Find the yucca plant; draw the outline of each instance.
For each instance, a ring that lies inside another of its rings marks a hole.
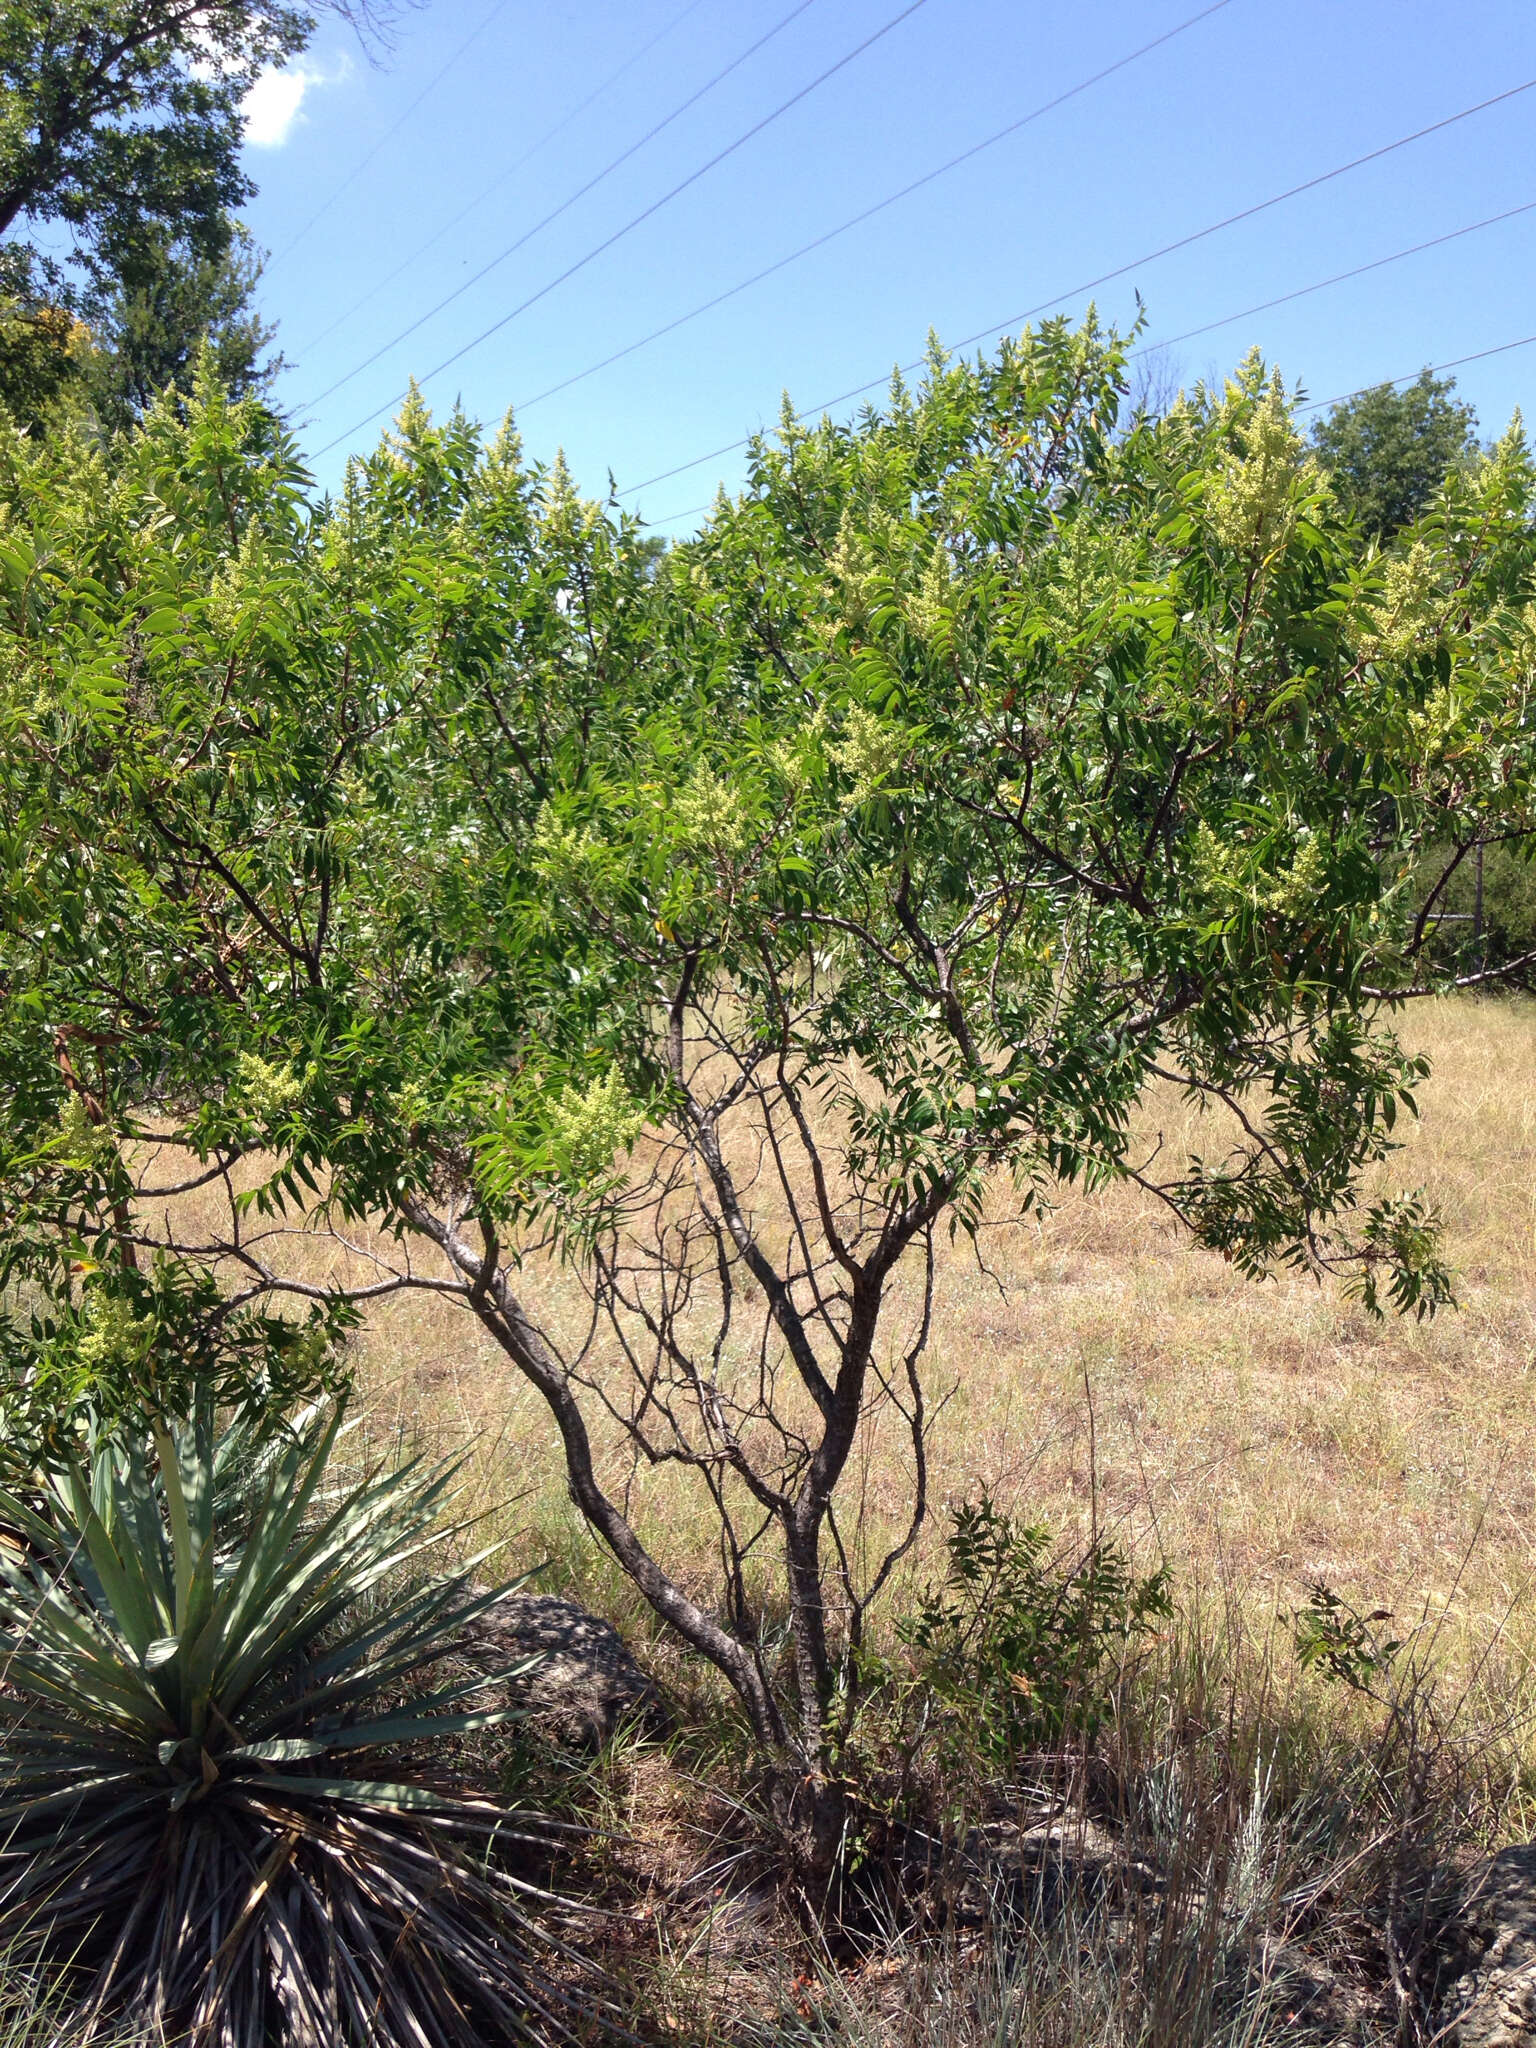
[[[423,1558],[449,1537],[454,1467],[381,1469],[326,1491],[341,1414],[316,1413],[238,1457],[206,1408],[190,1426],[100,1441],[0,1496],[0,1936],[56,1961],[72,2007],[71,2039],[90,2040],[125,2015],[162,2036],[220,2048],[287,2042],[354,2048],[570,2037],[581,1969],[550,1921],[559,1905],[526,1874],[531,1847],[547,1853],[552,1825],[404,1774],[398,1754],[507,1719],[463,1704],[487,1678],[432,1679],[466,1624],[514,1587],[474,1590],[488,1552],[424,1581]]]

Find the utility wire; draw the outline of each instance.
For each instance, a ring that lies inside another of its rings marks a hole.
[[[267,268],[284,260],[345,192],[350,188],[497,17],[504,12],[509,0],[494,0],[494,4],[402,113],[332,191],[326,199],[274,256],[268,259]]]
[[[326,388],[309,405],[320,404],[359,375],[491,273],[611,175],[813,5],[815,0],[797,0],[797,4],[769,29],[611,161],[448,294]]]
[[[1229,5],[1231,0],[1216,0],[1178,25],[1055,96],[896,191],[757,272],[656,329],[519,403],[517,410],[520,414],[678,330],[845,234],[956,169],[1179,36]]]
[[[1534,89],[1536,78],[1532,78],[1293,186],[1045,300],[1008,319],[992,323],[953,344],[956,351],[997,334],[1164,257],[1187,248],[1421,140]],[[619,493],[625,498],[747,446],[753,437],[748,435],[657,474]],[[797,420],[821,413],[878,388],[888,380],[889,372],[796,413]],[[903,375],[919,369],[922,357],[897,367]]]
[[[1423,374],[1436,375],[1536,344],[1536,333],[1451,360],[1427,366],[1326,399],[1308,402],[1295,408],[1298,414],[1308,414],[1342,404],[1385,386],[1411,382]],[[1152,343],[1129,353],[1127,360],[1212,331],[1229,323],[1361,274],[1379,264],[1367,264],[1329,279],[1163,341]],[[1485,221],[1379,260],[1383,263],[1395,261],[1488,225],[1536,209],[1536,200]],[[715,498],[647,522],[651,526],[671,525],[712,509]]]
[[[1437,364],[1430,365],[1341,394],[1329,399],[1311,402],[1297,409],[1304,414],[1341,404],[1387,385],[1395,385],[1412,381],[1423,374],[1436,375],[1536,344],[1536,333]]]
[[[1531,201],[1351,268],[1310,284],[1130,352],[1128,360],[1160,348],[1168,348],[1218,330],[1222,327],[1289,303],[1536,210],[1536,201]]]
[[[583,99],[543,133],[511,163],[501,168],[493,179],[390,272],[295,351],[302,358],[363,309],[425,255],[493,193],[497,191],[551,141],[577,119],[701,6],[704,0],[688,0],[686,4]]]
[[[419,382],[426,383],[463,358],[548,295],[663,208],[775,122],[927,4],[927,0],[911,0],[881,26],[636,215],[495,322],[429,370]],[[401,402],[408,395],[409,387],[381,405],[376,406],[316,452],[321,456]]]

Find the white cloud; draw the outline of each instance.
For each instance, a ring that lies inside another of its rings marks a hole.
[[[278,148],[287,141],[310,85],[314,82],[306,70],[298,68],[290,70],[272,70],[261,75],[245,94],[242,103],[246,142],[260,148]]]
[[[302,64],[264,72],[247,91],[241,103],[247,144],[259,148],[279,148],[287,142],[298,120],[306,97],[312,88],[340,82],[346,76],[350,66],[344,55],[335,68],[328,70]]]

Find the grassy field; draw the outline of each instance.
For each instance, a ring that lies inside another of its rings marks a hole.
[[[1042,1934],[1036,1975],[978,1951],[955,1960],[895,1947],[820,1988],[848,2039],[915,2048],[1013,2038],[1033,2048],[1399,2040],[1412,2011],[1434,2013],[1446,1897],[1434,1872],[1467,1870],[1486,1846],[1530,1834],[1536,1651],[1536,1002],[1456,1000],[1414,1010],[1405,1034],[1434,1067],[1383,1183],[1422,1187],[1443,1214],[1459,1307],[1429,1322],[1371,1319],[1336,1289],[1297,1279],[1254,1285],[1181,1239],[1157,1204],[1128,1188],[1066,1198],[1048,1218],[1019,1225],[995,1207],[980,1263],[963,1241],[945,1256],[930,1356],[932,1387],[954,1389],[933,1430],[933,1514],[924,1541],[886,1598],[888,1624],[939,1571],[946,1505],[989,1490],[1001,1506],[1076,1537],[1097,1518],[1148,1563],[1172,1565],[1178,1618],[1131,1690],[1099,1764],[1111,1811],[1162,1868],[1195,1873],[1167,1896],[1199,1902],[1188,1924],[1148,1938],[1168,1966],[1138,1975],[1100,1932],[1058,1952]],[[473,1488],[488,1504],[511,1496],[521,1562],[552,1556],[552,1577],[615,1617],[669,1683],[689,1689],[684,1667],[568,1508],[548,1421],[464,1313],[413,1296],[374,1317],[360,1343],[359,1378],[373,1430],[472,1451]],[[618,1762],[610,1786],[633,1865],[626,1882],[657,1930],[653,1996],[670,2011],[673,1951],[680,2025],[737,2042],[739,2016],[782,1997],[774,1969],[797,1948],[790,1923],[773,1921],[763,1954],[716,1941],[690,1871],[712,1864],[712,1803],[698,1770],[659,1755]],[[1391,1635],[1421,1631],[1381,1708],[1298,1669],[1286,1618],[1321,1578],[1361,1610],[1392,1609]],[[660,1555],[707,1596],[716,1581],[708,1526],[673,1476],[631,1471],[616,1440],[605,1455]],[[901,1520],[910,1481],[892,1438],[871,1437],[854,1478],[876,1531]],[[1191,1137],[1181,1102],[1151,1104],[1148,1136]],[[1333,1987],[1298,2025],[1297,1964]],[[1394,1992],[1379,1928],[1397,1912],[1400,1967]],[[1147,1790],[1182,1788],[1167,1815]],[[1235,1980],[1256,1986],[1228,2009]],[[1261,1884],[1243,1877],[1248,1844]]]
[[[1434,1065],[1383,1184],[1421,1187],[1442,1212],[1460,1305],[1430,1322],[1370,1319],[1336,1289],[1297,1279],[1255,1285],[1181,1238],[1158,1205],[1129,1187],[1067,1198],[1044,1219],[1011,1220],[998,1190],[980,1248],[945,1248],[930,1350],[933,1509],[924,1539],[886,1594],[886,1627],[940,1571],[947,1505],[989,1494],[1014,1516],[1046,1520],[1068,1544],[1096,1525],[1173,1574],[1176,1616],[1128,1669],[1094,1767],[1098,1818],[1170,1876],[1165,1896],[1189,1922],[1141,1930],[1157,1968],[1127,1968],[1121,1935],[1045,1927],[1034,1950],[889,1949],[825,1985],[848,2039],[913,2048],[1017,2039],[1028,2048],[1249,2048],[1291,2037],[1287,1985],[1316,1966],[1329,1980],[1335,2016],[1306,2039],[1386,2042],[1439,1998],[1447,1887],[1489,1845],[1530,1834],[1536,1695],[1536,1420],[1531,1395],[1536,1319],[1536,1002],[1457,1000],[1414,1010],[1405,1035]],[[469,1491],[514,1537],[511,1565],[551,1560],[548,1589],[569,1588],[620,1623],[683,1706],[677,1745],[617,1751],[594,1766],[600,1806],[625,1843],[609,1885],[628,1916],[637,1986],[685,2035],[787,2047],[797,2032],[741,2032],[742,2016],[779,2010],[785,1957],[809,1968],[793,1920],[778,1908],[717,1947],[718,1839],[743,1845],[751,1767],[710,1702],[717,1689],[668,1646],[568,1504],[549,1419],[464,1309],[429,1294],[406,1294],[373,1311],[356,1342],[360,1401],[374,1446],[469,1452]],[[1320,1579],[1360,1610],[1392,1609],[1394,1636],[1427,1626],[1373,1701],[1299,1665],[1285,1620]],[[605,1472],[665,1564],[708,1601],[718,1585],[712,1526],[674,1470],[635,1469],[615,1430],[601,1446]],[[849,1478],[873,1540],[903,1522],[911,1480],[897,1439],[872,1427]],[[535,1263],[526,1290],[566,1339],[587,1316],[574,1280]],[[1220,1133],[1195,1134],[1183,1102],[1150,1102],[1144,1138],[1218,1151]],[[306,1232],[283,1247],[313,1281],[329,1270],[366,1277],[355,1257]],[[972,1777],[932,1793],[986,1817],[1000,1787]],[[882,2017],[887,1971],[905,2016]]]
[[[1001,1505],[1071,1532],[1096,1515],[1146,1555],[1166,1555],[1186,1584],[1235,1586],[1282,1609],[1319,1577],[1362,1605],[1444,1615],[1446,1644],[1479,1645],[1504,1626],[1516,1645],[1536,1558],[1536,1265],[1536,1002],[1461,1000],[1414,1010],[1406,1036],[1434,1062],[1417,1123],[1385,1172],[1392,1183],[1422,1186],[1442,1210],[1460,1305],[1431,1322],[1371,1319],[1334,1289],[1295,1278],[1255,1285],[1186,1241],[1152,1200],[1127,1187],[1067,1199],[1043,1221],[997,1222],[983,1236],[985,1271],[963,1241],[945,1256],[930,1357],[931,1386],[953,1391],[934,1428],[933,1497],[938,1508],[988,1488]],[[459,1309],[417,1296],[375,1314],[361,1343],[361,1380],[375,1427],[442,1444],[472,1443],[478,1487],[487,1499],[515,1494],[528,1554],[547,1553],[601,1605],[623,1599],[566,1507],[552,1432],[539,1406]],[[662,1533],[666,1558],[708,1585],[709,1533],[662,1474],[632,1476],[643,1520]],[[865,1446],[861,1483],[875,1523],[896,1523],[911,1481],[880,1438]],[[1189,1112],[1175,1100],[1152,1105],[1151,1127],[1174,1142]],[[931,1573],[943,1514],[911,1564],[915,1578]]]

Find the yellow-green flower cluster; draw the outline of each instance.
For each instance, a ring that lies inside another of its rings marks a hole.
[[[1421,710],[1409,712],[1408,726],[1416,751],[1424,762],[1443,761],[1457,752],[1465,738],[1466,713],[1462,693],[1452,685],[1444,685],[1431,692]]]
[[[828,754],[850,779],[851,786],[844,804],[853,809],[869,801],[901,763],[908,745],[905,729],[888,725],[863,706],[852,705],[846,715],[843,740],[828,747]]]
[[[1075,638],[1108,604],[1120,598],[1134,580],[1137,566],[1135,544],[1115,535],[1095,532],[1087,522],[1069,522],[1059,526],[1050,559],[1051,588],[1048,600],[1051,624]]]
[[[1226,547],[1243,554],[1253,550],[1266,556],[1283,547],[1294,529],[1297,514],[1295,486],[1304,466],[1302,445],[1292,426],[1283,387],[1277,372],[1238,431],[1242,451],[1225,454],[1206,491],[1206,513],[1216,537]]]
[[[646,1121],[644,1108],[632,1095],[616,1067],[583,1088],[568,1084],[550,1107],[551,1134],[557,1158],[579,1177],[608,1167],[616,1153],[632,1145]]]
[[[1241,850],[1224,847],[1203,821],[1196,831],[1194,870],[1197,887],[1205,896],[1231,908],[1246,903],[1259,912],[1290,919],[1303,919],[1314,905],[1327,876],[1327,854],[1322,841],[1309,831],[1300,833],[1290,865],[1265,886],[1250,870]]]
[[[905,609],[907,618],[914,631],[925,640],[936,640],[942,637],[950,618],[953,581],[949,554],[941,542],[936,542],[924,569],[916,590],[908,597]]]
[[[415,379],[410,378],[406,397],[394,422],[393,431],[386,435],[385,442],[395,466],[401,469],[410,469],[415,451],[420,449],[431,433],[431,415]]]
[[[1518,477],[1529,461],[1529,452],[1524,432],[1522,412],[1516,408],[1505,431],[1476,463],[1473,472],[1474,495],[1485,505],[1497,505],[1506,497],[1510,480]]]
[[[260,1124],[271,1125],[298,1101],[302,1093],[302,1084],[289,1065],[274,1065],[251,1053],[239,1054],[232,1100],[236,1107]]]
[[[562,449],[558,451],[542,486],[542,525],[545,539],[553,544],[571,544],[601,523],[601,508],[594,503],[582,500],[577,491]]]
[[[590,831],[566,825],[546,802],[536,819],[532,843],[533,864],[537,873],[558,892],[584,894],[600,880],[606,863],[606,849]]]
[[[335,1347],[335,1339],[321,1324],[309,1324],[294,1328],[284,1341],[284,1361],[290,1373],[304,1383],[322,1376]]]
[[[1301,839],[1289,870],[1280,876],[1261,897],[1263,908],[1289,919],[1301,919],[1314,909],[1327,873],[1326,851],[1320,839],[1310,834]]]
[[[1434,645],[1440,633],[1443,606],[1435,587],[1434,563],[1427,545],[1416,540],[1404,555],[1388,560],[1384,570],[1382,599],[1369,612],[1367,625],[1360,637],[1359,650],[1364,658],[1374,662],[1405,659]]]
[[[811,718],[793,733],[772,743],[767,757],[774,772],[794,795],[798,795],[809,781],[827,729],[828,713],[825,705],[819,705]]]
[[[843,513],[838,535],[828,557],[828,567],[838,592],[838,616],[825,631],[824,637],[834,636],[841,626],[856,629],[865,625],[888,585],[888,579],[879,562],[877,550],[870,536],[858,529],[849,510]],[[872,517],[878,522],[881,516],[877,510]]]
[[[115,1157],[116,1147],[114,1136],[108,1127],[92,1118],[80,1096],[72,1091],[67,1097],[59,1113],[55,1156],[63,1163],[85,1169],[97,1168]]]
[[[88,1294],[83,1309],[81,1330],[76,1347],[77,1362],[90,1375],[105,1375],[126,1365],[136,1365],[145,1356],[156,1329],[153,1317],[134,1317],[127,1301],[97,1289]]]
[[[429,1122],[435,1105],[433,1095],[423,1083],[412,1080],[396,1090],[391,1097],[391,1107],[400,1126],[408,1131]]]
[[[252,521],[247,527],[238,552],[224,564],[211,583],[206,606],[206,618],[215,635],[227,642],[237,636],[253,597],[260,591],[263,574],[263,539],[257,522]]]
[[[687,848],[732,859],[744,853],[751,840],[751,821],[739,789],[718,775],[708,763],[702,763],[672,801],[672,820],[679,839]]]

